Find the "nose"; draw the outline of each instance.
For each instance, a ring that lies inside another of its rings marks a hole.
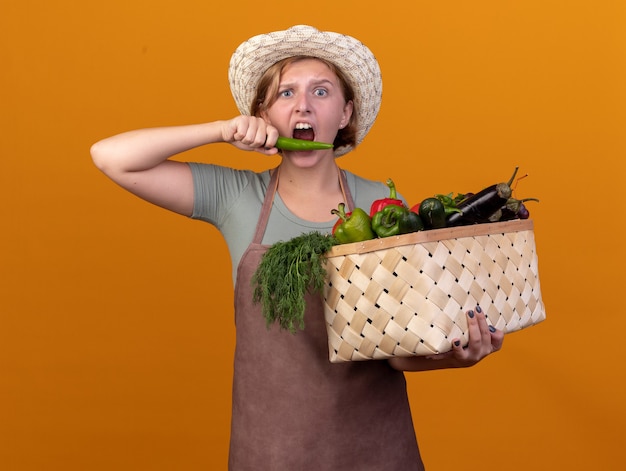
[[[310,106],[308,98],[305,94],[300,94],[298,97],[296,104],[295,110],[299,112],[305,113],[310,111]]]

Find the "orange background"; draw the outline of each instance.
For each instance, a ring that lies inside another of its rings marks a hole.
[[[384,76],[384,99],[378,121],[360,149],[340,159],[341,166],[380,181],[392,177],[410,202],[441,192],[472,191],[509,178],[516,164],[527,177],[518,184],[516,196],[542,199],[529,207],[535,220],[542,289],[549,319],[539,326],[507,336],[503,351],[471,369],[410,374],[409,385],[417,432],[428,469],[501,470],[620,470],[625,442],[623,304],[623,203],[626,109],[626,4],[622,1],[427,1],[369,4],[361,2],[239,2],[110,0],[106,2],[7,0],[0,16],[0,186],[2,225],[0,244],[0,464],[1,470],[181,470],[226,469],[233,332],[232,289],[226,247],[215,228],[168,213],[134,198],[108,181],[91,163],[88,147],[99,138],[134,128],[231,118],[236,112],[225,75],[233,49],[248,36],[301,23],[355,35],[375,51]],[[185,158],[258,170],[278,162],[221,145],[192,151]]]

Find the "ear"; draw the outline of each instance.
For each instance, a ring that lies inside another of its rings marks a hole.
[[[340,122],[340,128],[342,129],[346,126],[347,126],[350,121],[351,116],[352,116],[354,105],[352,100],[349,100],[344,106],[343,112],[343,116]]]

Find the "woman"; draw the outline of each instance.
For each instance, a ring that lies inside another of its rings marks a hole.
[[[386,361],[330,363],[321,300],[307,297],[306,329],[293,334],[275,327],[267,329],[259,306],[252,302],[251,278],[267,246],[313,230],[329,232],[336,220],[330,213],[342,200],[349,207],[369,207],[372,201],[389,195],[384,183],[368,181],[338,167],[335,159],[356,147],[372,127],[380,106],[382,85],[378,63],[368,48],[352,37],[318,30],[308,26],[296,26],[287,30],[256,36],[241,44],[232,56],[229,72],[231,89],[241,115],[228,120],[182,126],[131,131],[95,143],[91,150],[94,162],[111,179],[139,197],[177,213],[214,224],[226,239],[234,266],[236,339],[229,469],[314,470],[336,469],[375,470],[423,470],[410,412],[403,372],[471,366],[502,346],[503,332],[489,329],[479,307],[468,313],[470,343],[465,347],[455,341],[452,351],[431,357],[396,358]],[[220,166],[169,160],[171,156],[195,147],[224,142],[243,150],[269,155],[277,154],[276,142],[279,135],[334,143],[334,149],[311,151],[282,151],[279,167],[259,173]],[[250,220],[258,220],[256,227],[250,227]]]

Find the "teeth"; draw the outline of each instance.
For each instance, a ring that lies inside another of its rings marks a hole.
[[[297,123],[295,127],[295,129],[311,129],[312,127],[310,124],[306,123]]]

